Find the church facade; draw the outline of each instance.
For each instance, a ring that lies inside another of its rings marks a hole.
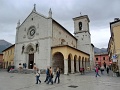
[[[88,25],[88,17],[85,15],[86,16],[81,16],[73,19],[76,24],[75,29],[75,36],[74,36],[61,25],[56,21],[52,18],[52,12],[50,8],[48,17],[45,16],[40,14],[36,11],[36,9],[35,5],[32,11],[24,21],[24,22],[20,24],[20,21],[18,22],[16,30],[16,35],[15,50],[14,65],[18,68],[20,63],[26,63],[28,69],[33,69],[34,63],[40,69],[46,69],[46,68],[51,66],[55,71],[56,67],[60,67],[62,73],[66,74],[71,73],[79,72],[80,68],[83,67],[84,67],[86,71],[89,68],[91,68],[91,61],[92,63],[91,56],[91,50],[93,50],[93,46],[91,46],[90,36],[89,31],[88,29],[84,29],[87,30],[84,32],[85,34],[86,39],[82,40],[88,40],[84,42],[81,42],[81,34],[84,27],[88,27],[83,25],[85,24]],[[82,21],[78,22],[80,21],[78,20],[84,20]],[[85,48],[86,49],[81,49],[81,48]],[[80,46],[83,45],[84,47]],[[85,23],[86,22],[87,22],[87,24]],[[78,28],[78,32],[77,30]]]

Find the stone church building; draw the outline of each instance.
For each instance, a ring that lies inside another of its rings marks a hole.
[[[17,68],[19,67],[19,63],[24,64],[22,63],[26,63],[28,69],[33,69],[34,63],[40,69],[45,69],[49,66],[50,67],[51,66],[55,71],[56,67],[60,67],[61,71],[65,74],[79,72],[79,69],[82,67],[86,68],[84,69],[86,70],[91,67],[93,63],[92,63],[94,56],[94,47],[91,43],[91,38],[89,30],[89,23],[90,21],[87,15],[77,17],[73,18],[74,24],[74,35],[73,35],[55,20],[52,17],[52,13],[51,9],[49,10],[48,17],[44,16],[45,15],[39,14],[36,10],[36,9],[35,5],[32,11],[24,21],[20,25],[20,21],[18,22],[16,30],[15,52],[14,64],[16,67]]]

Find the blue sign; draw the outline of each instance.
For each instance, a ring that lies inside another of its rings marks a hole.
[[[112,57],[113,59],[117,59],[117,55],[113,55]]]

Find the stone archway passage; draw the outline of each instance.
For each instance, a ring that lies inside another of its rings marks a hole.
[[[62,53],[58,52],[56,52],[53,56],[53,70],[56,71],[56,68],[59,67],[61,71],[61,73],[64,73],[64,57]]]
[[[34,61],[34,54],[29,54],[29,58],[28,67],[29,69],[33,69]]]

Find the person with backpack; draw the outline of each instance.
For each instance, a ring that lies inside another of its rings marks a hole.
[[[36,84],[38,84],[38,82],[41,83],[41,80],[39,79],[40,75],[39,69],[37,69],[36,76]]]
[[[47,83],[48,85],[50,81],[52,85],[53,83],[53,74],[52,67],[50,67],[49,72],[50,75]]]

